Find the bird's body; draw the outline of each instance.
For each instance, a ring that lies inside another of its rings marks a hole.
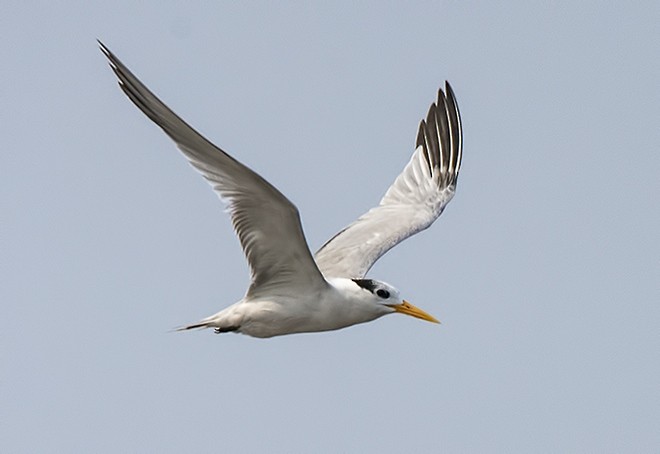
[[[380,203],[332,238],[313,257],[306,243],[297,208],[271,184],[204,138],[167,107],[132,74],[103,44],[99,43],[119,81],[121,88],[135,105],[171,137],[189,161],[211,185],[217,194],[227,202],[232,222],[251,269],[252,279],[246,295],[238,302],[209,317],[180,329],[214,328],[217,333],[236,332],[262,338],[294,333],[328,331],[370,321],[387,314],[397,312],[434,322],[435,318],[402,299],[397,289],[383,282],[364,277],[376,260],[398,243],[431,225],[453,197],[461,161],[462,142],[460,116],[451,87],[446,83],[446,94],[440,89],[437,103],[432,104],[426,119],[420,125],[416,148],[408,165],[390,187]]]
[[[387,306],[367,304],[355,304],[363,290],[350,279],[338,278],[330,278],[325,289],[312,293],[305,293],[302,299],[299,294],[272,295],[267,298],[246,298],[187,328],[210,326],[215,327],[217,332],[237,331],[254,337],[265,338],[286,334],[335,330],[356,324],[371,321],[392,311]]]

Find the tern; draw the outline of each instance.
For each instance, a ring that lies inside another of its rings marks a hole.
[[[206,180],[225,204],[251,271],[251,282],[244,298],[215,314],[179,329],[214,328],[216,333],[234,332],[261,338],[297,333],[329,331],[371,321],[388,314],[399,313],[438,323],[434,317],[403,299],[398,289],[384,282],[366,277],[367,272],[380,257],[403,240],[429,227],[441,214],[454,195],[462,156],[462,133],[461,120],[454,93],[449,83],[445,81],[445,91],[439,88],[437,99],[419,125],[415,149],[409,162],[384,195],[379,203],[330,239],[313,256],[308,248],[297,207],[270,183],[205,138],[178,116],[157,97],[99,40],[100,48],[118,79],[121,89],[136,106],[171,138],[190,163]]]

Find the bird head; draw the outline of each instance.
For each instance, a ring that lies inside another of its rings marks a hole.
[[[436,323],[440,322],[429,314],[413,305],[407,301],[401,298],[400,293],[396,288],[384,282],[371,279],[352,279],[353,282],[364,291],[369,293],[368,297],[370,301],[383,307],[388,309],[385,313],[392,313],[396,312],[415,317],[424,320]]]

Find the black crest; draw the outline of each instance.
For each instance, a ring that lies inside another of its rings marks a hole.
[[[375,293],[374,292],[378,286],[376,282],[376,281],[369,279],[352,279],[357,285],[371,292],[371,293]]]

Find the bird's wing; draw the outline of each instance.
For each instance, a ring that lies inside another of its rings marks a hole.
[[[306,243],[297,208],[281,193],[264,179],[217,147],[197,132],[173,112],[133,75],[121,61],[99,42],[102,51],[108,59],[111,67],[118,78],[120,87],[133,103],[172,139],[191,164],[208,182],[221,199],[227,202],[232,222],[251,269],[252,281],[247,296],[255,296],[262,292],[272,295],[279,291],[320,289],[327,284],[315,263]]]
[[[450,85],[446,82],[446,94],[439,90],[437,102],[431,105],[426,119],[420,123],[415,150],[410,161],[388,190],[377,207],[371,209],[324,244],[315,255],[316,264],[325,276],[361,278],[384,253],[405,239],[430,226],[440,215],[454,195],[461,162],[462,146],[462,132],[460,116],[455,97]]]

